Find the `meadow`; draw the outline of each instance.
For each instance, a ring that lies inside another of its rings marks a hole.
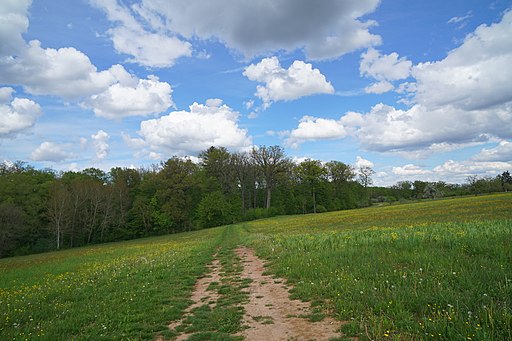
[[[189,298],[198,277],[204,276],[214,254],[222,254],[224,264],[237,264],[232,248],[237,244],[251,246],[261,258],[268,260],[267,271],[285,279],[293,286],[292,297],[311,302],[316,312],[308,317],[314,321],[330,315],[343,322],[340,338],[357,336],[362,340],[407,340],[430,339],[459,340],[512,340],[512,194],[494,195],[449,199],[301,216],[285,216],[192,232],[0,260],[0,339],[4,340],[151,340],[160,335],[168,340],[176,335],[167,327],[170,322],[180,320],[191,302]],[[194,333],[190,339],[223,339],[243,328],[236,305],[244,302],[239,288],[230,289],[224,282],[225,302],[234,311],[231,324],[190,322],[187,328]],[[211,321],[207,314],[221,314],[227,310],[199,309],[204,321]],[[229,295],[238,296],[230,303]]]

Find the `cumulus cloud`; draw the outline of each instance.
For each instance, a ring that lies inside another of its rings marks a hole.
[[[391,81],[403,79],[409,77],[411,70],[412,62],[404,58],[400,58],[396,52],[391,53],[387,55],[383,55],[378,51],[370,47],[366,52],[362,54],[362,58],[360,64],[360,73],[362,75],[374,78],[378,80],[387,80]]]
[[[109,35],[117,52],[133,56],[127,61],[150,67],[169,67],[175,64],[176,59],[185,56],[191,56],[192,52],[191,44],[178,38],[171,31],[167,30],[164,20],[157,12],[153,12],[143,6],[138,4],[134,4],[128,7],[120,3],[116,0],[91,0],[91,4],[105,12],[109,20],[116,23],[116,26],[108,30]]]
[[[258,85],[255,95],[263,101],[265,107],[267,107],[273,102],[281,100],[293,100],[309,95],[325,93],[330,94],[334,93],[334,89],[321,72],[317,69],[313,69],[312,65],[298,60],[294,61],[292,65],[287,69],[282,68],[277,57],[263,58],[258,64],[252,64],[246,68],[243,73],[248,79],[262,83],[266,85]]]
[[[358,156],[356,157],[355,168],[358,169],[362,167],[374,167],[374,163],[369,160],[365,159],[360,156]]]
[[[365,114],[351,113],[351,119],[341,120],[346,123],[346,128],[356,136],[364,147],[370,150],[381,151],[408,151],[428,148],[432,146],[461,145],[471,143],[487,141],[493,136],[500,136],[504,137],[512,135],[512,131],[508,129],[512,124],[512,114],[510,109],[504,108],[500,110],[484,110],[466,111],[450,107],[434,109],[429,109],[421,105],[417,105],[405,110],[400,110],[380,103],[372,107],[371,111]]]
[[[380,44],[382,38],[369,32],[374,22],[360,20],[363,16],[374,11],[379,4],[379,0],[355,0],[345,1],[331,0],[316,2],[305,0],[262,1],[228,0],[213,1],[203,0],[190,2],[158,0],[143,0],[142,6],[150,12],[163,16],[170,30],[188,39],[198,38],[205,40],[216,38],[228,47],[239,51],[248,58],[274,51],[282,50],[291,51],[303,49],[309,59],[323,59],[334,58],[358,49]]]
[[[172,106],[171,89],[170,85],[151,76],[141,80],[127,72],[122,65],[114,65],[106,70],[100,71],[91,62],[87,55],[72,47],[65,47],[57,49],[42,47],[40,41],[34,40],[27,43],[23,40],[22,34],[28,29],[27,11],[31,1],[21,1],[14,4],[8,3],[0,9],[0,25],[10,27],[6,30],[11,35],[7,40],[9,44],[2,44],[0,51],[0,72],[4,83],[21,85],[26,92],[37,95],[53,95],[68,99],[82,99],[83,103],[93,108],[97,115],[110,118],[139,115],[146,115],[163,111]]]
[[[247,130],[241,129],[238,125],[239,113],[217,100],[207,101],[208,105],[195,103],[190,106],[188,111],[176,111],[156,119],[142,121],[138,132],[146,144],[156,151],[163,150],[170,154],[177,154],[182,155],[195,154],[212,146],[221,146],[237,150],[250,148],[252,144],[251,138],[247,134]]]
[[[481,25],[471,34],[466,37],[462,45],[451,51],[445,59],[435,62],[421,63],[413,68],[412,74],[417,79],[417,89],[415,98],[417,102],[430,108],[440,107],[450,105],[458,109],[467,110],[489,109],[501,106],[512,101],[512,70],[510,66],[512,62],[512,45],[509,38],[512,34],[512,11],[507,11],[500,22],[489,25]]]
[[[399,89],[402,93],[410,93],[411,106],[402,110],[382,103],[374,105],[368,113],[349,112],[339,120],[348,134],[358,139],[363,148],[374,151],[385,152],[397,152],[408,157],[431,152],[452,150],[497,140],[510,140],[512,136],[512,83],[508,80],[512,79],[512,45],[507,42],[512,34],[512,11],[505,13],[500,22],[478,27],[475,32],[467,36],[463,44],[450,52],[446,58],[437,62],[423,63],[412,67],[412,77],[417,78],[415,83],[403,83]],[[369,63],[361,69],[363,74],[376,78],[393,80],[407,76],[410,66],[409,61],[395,70],[394,66],[404,63],[395,55],[378,67],[374,67],[375,63]],[[379,60],[383,58],[376,51],[373,57],[366,56],[362,59]],[[482,153],[477,158],[492,158],[490,150]]]
[[[52,142],[45,141],[39,146],[31,153],[31,159],[35,161],[46,161],[59,162],[73,157],[72,153],[64,151],[60,145]]]
[[[368,93],[380,94],[388,92],[394,89],[394,88],[393,84],[392,84],[387,81],[382,81],[377,83],[373,83],[365,88],[365,92]]]
[[[433,171],[423,169],[419,166],[411,164],[407,164],[403,166],[394,167],[393,166],[392,171],[395,175],[402,176],[411,176],[420,175],[431,174],[432,172]]]
[[[27,30],[29,25],[27,14],[28,9],[31,4],[32,0],[3,0],[0,9],[0,56],[4,56],[11,53],[17,53],[24,47],[25,42],[21,34]]]
[[[512,162],[512,142],[506,140],[502,140],[496,147],[488,149],[483,149],[476,155],[472,158],[476,161],[485,161],[492,162],[501,161],[506,162],[504,161]]]
[[[133,116],[142,116],[159,113],[164,111],[174,104],[171,98],[172,88],[168,83],[159,81],[158,77],[154,76],[149,76],[147,80],[139,79],[136,85],[116,83],[103,92],[99,94],[92,95],[87,102],[93,109],[97,116],[109,118],[119,118]]]
[[[101,160],[105,159],[108,155],[109,150],[109,146],[108,141],[110,137],[105,131],[101,130],[99,130],[96,134],[92,134],[91,137],[93,145],[95,149],[95,155],[97,160]]]
[[[301,143],[308,141],[312,141],[328,139],[339,139],[345,137],[347,134],[343,124],[337,120],[320,118],[309,116],[304,116],[300,121],[298,127],[290,132],[287,139],[286,138],[285,143],[296,149]]]
[[[441,165],[434,168],[434,172],[440,175],[458,176],[458,178],[464,177],[472,175],[482,174],[488,176],[494,176],[503,172],[510,169],[512,165],[512,162],[494,162],[464,161],[459,161],[449,160]]]
[[[408,78],[410,75],[412,66],[412,62],[404,58],[400,58],[396,52],[387,55],[383,55],[375,49],[371,48],[366,52],[361,55],[360,68],[360,75],[375,79],[379,81],[365,88],[366,93],[375,93],[379,94],[393,90],[394,86],[389,82]]]
[[[41,113],[41,107],[35,102],[25,98],[13,98],[12,94],[15,90],[7,86],[0,88],[0,137],[8,137],[32,127]]]

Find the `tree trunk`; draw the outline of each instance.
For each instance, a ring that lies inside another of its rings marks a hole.
[[[271,192],[272,190],[270,186],[268,188],[267,186],[267,191],[266,206],[267,211],[270,207],[271,199]]]
[[[312,192],[313,200],[313,210],[315,214],[316,212],[316,200],[315,191],[314,187]]]

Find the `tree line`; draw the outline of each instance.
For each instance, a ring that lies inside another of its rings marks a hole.
[[[0,164],[0,257],[12,256],[85,245],[187,231],[277,215],[314,213],[363,207],[378,203],[457,195],[474,194],[510,190],[512,183],[510,175],[507,171],[495,178],[468,178],[468,184],[455,184],[402,181],[391,187],[372,187],[373,170],[367,166],[358,168],[339,161],[322,162],[310,159],[294,164],[280,146],[261,146],[249,152],[232,153],[222,147],[212,147],[200,153],[197,164],[186,158],[173,157],[152,167],[135,169],[115,167],[108,172],[95,168],[88,168],[78,172],[56,172],[50,169],[39,170],[21,161]]]

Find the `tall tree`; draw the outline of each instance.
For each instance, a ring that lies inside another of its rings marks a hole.
[[[70,205],[70,194],[65,185],[61,180],[56,180],[49,185],[49,197],[47,203],[47,215],[51,223],[53,228],[51,229],[55,236],[56,244],[55,243],[56,249],[60,249],[63,243],[64,235],[67,229],[69,221],[69,215],[72,211]]]
[[[247,206],[246,198],[247,196],[247,192],[251,192],[246,190],[249,186],[249,182],[252,172],[253,165],[252,160],[247,153],[235,153],[231,155],[231,164],[234,170],[240,191],[241,204],[242,208],[242,214],[244,214]]]
[[[327,171],[320,161],[316,160],[307,159],[300,163],[296,168],[299,181],[306,185],[311,193],[312,197],[313,207],[313,212],[316,213],[316,191],[318,186],[325,177],[327,173]]]
[[[202,166],[207,176],[214,182],[210,184],[210,190],[215,190],[215,188],[219,188],[224,194],[229,194],[234,190],[235,178],[235,173],[233,167],[231,167],[231,155],[225,147],[215,147],[213,146],[202,152],[199,155],[202,161]]]
[[[271,204],[271,200],[272,192],[277,176],[282,173],[286,172],[287,166],[289,162],[288,158],[286,158],[283,148],[277,145],[268,147],[264,146],[252,149],[251,155],[255,163],[261,171],[264,176],[266,191],[266,208],[269,209]]]
[[[372,175],[376,173],[375,172],[371,167],[367,165],[364,165],[359,167],[358,172],[359,180],[361,184],[365,189],[369,186],[373,184]]]

